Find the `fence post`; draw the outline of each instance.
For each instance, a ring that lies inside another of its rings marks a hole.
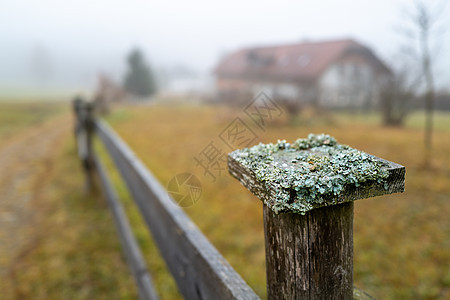
[[[326,135],[310,135],[308,139],[298,140],[293,146],[283,141],[277,144],[259,145],[249,149],[237,150],[229,154],[228,159],[229,172],[264,203],[263,207],[266,255],[267,290],[268,299],[353,299],[353,201],[385,194],[404,191],[405,167],[377,158],[348,147],[336,144],[334,138]],[[344,174],[351,173],[354,166],[359,171],[360,181],[348,183]],[[336,182],[332,183],[333,174],[322,174],[320,170],[340,170],[338,166],[344,171]],[[363,164],[368,173],[361,172]],[[343,184],[339,189],[337,182]],[[347,159],[349,163],[341,163]],[[332,157],[339,157],[338,161]]]
[[[76,119],[74,133],[75,135],[79,158],[81,159],[83,168],[85,173],[85,190],[88,192],[94,192],[94,167],[95,169],[92,145],[95,124],[94,117],[94,106],[92,102],[87,102],[78,97],[73,100],[73,109]]]
[[[94,163],[93,150],[92,148],[93,144],[94,124],[95,126],[94,119],[94,106],[92,102],[84,102],[84,111],[83,126],[85,130],[86,148],[85,156],[83,158],[84,167],[86,175],[86,190],[92,192],[94,191],[94,170],[95,166]]]
[[[268,299],[352,299],[353,289],[353,201],[339,205],[315,209],[303,215],[292,213],[276,214],[264,204],[264,224],[266,255],[267,281]]]
[[[78,134],[81,129],[81,111],[83,103],[83,100],[79,97],[75,97],[73,101],[72,102],[72,107],[75,119],[74,129],[74,133],[76,140],[78,135]]]

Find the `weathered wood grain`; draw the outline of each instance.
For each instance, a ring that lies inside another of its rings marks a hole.
[[[263,207],[264,225],[266,256],[266,264],[267,286],[268,299],[295,299],[309,299],[309,292],[310,288],[309,277],[309,255],[308,240],[309,236],[307,224],[307,218],[298,219],[295,214],[284,214],[277,217],[274,212],[265,205]],[[304,245],[304,247],[296,247],[299,245]]]
[[[401,165],[378,158],[389,175],[383,183],[379,183],[375,180],[360,182],[358,186],[354,184],[346,184],[339,194],[331,196],[322,203],[314,203],[303,215],[297,211],[278,211],[274,210],[277,201],[302,202],[294,187],[284,188],[275,175],[267,174],[264,180],[259,180],[254,170],[249,167],[261,168],[260,164],[247,163],[243,165],[230,154],[228,160],[229,172],[264,203],[263,207],[265,236],[266,256],[267,289],[268,299],[347,299],[358,298],[363,294],[353,289],[353,201],[380,195],[404,191],[405,168]],[[295,153],[275,152],[267,163],[273,164],[288,169],[296,169]],[[291,207],[283,203],[283,209]]]
[[[266,262],[268,295],[268,299],[351,299],[353,294],[353,201],[335,206],[317,209],[307,212],[304,216],[292,213],[276,214],[264,204],[264,220],[266,251]]]
[[[103,142],[126,182],[137,205],[157,244],[159,249],[178,285],[180,291],[186,299],[260,299],[253,291],[232,268],[186,215],[173,201],[165,190],[123,141],[103,122],[97,122],[96,127],[98,135]]]
[[[351,299],[353,286],[353,202],[349,202],[341,204],[313,210],[307,213],[308,221],[308,230],[309,236],[308,241],[310,269],[310,299]]]

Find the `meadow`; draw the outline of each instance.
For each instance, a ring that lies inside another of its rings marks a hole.
[[[7,101],[0,101],[0,142],[6,140],[21,131],[38,124],[51,117],[61,112],[68,107],[66,103],[52,101],[52,102],[35,101],[31,102],[21,101],[15,101],[11,100]]]
[[[436,130],[434,137],[432,167],[423,169],[423,131],[419,128],[424,116],[419,112],[411,115],[404,128],[382,127],[376,115],[328,114],[317,116],[309,112],[304,112],[293,126],[286,115],[274,119],[264,130],[252,127],[258,138],[256,142],[275,142],[279,139],[293,141],[310,133],[327,133],[333,135],[340,142],[406,166],[406,192],[355,202],[354,242],[355,260],[355,284],[378,299],[443,299],[449,297],[450,274],[449,270],[450,205],[448,201],[450,194],[450,156],[447,150],[450,146],[450,114],[437,114],[435,122]],[[225,171],[215,180],[194,161],[211,141],[225,154],[231,150],[217,138],[236,116],[251,124],[241,110],[217,106],[173,105],[153,105],[120,108],[106,118],[110,123],[164,185],[176,174],[186,172],[194,173],[200,180],[203,188],[202,198],[194,205],[184,209],[188,214],[230,263],[260,296],[265,298],[265,265],[262,214],[262,204]],[[131,215],[138,238],[145,251],[152,273],[164,299],[178,299],[179,295],[171,292],[175,287],[152,245],[142,221],[129,199],[125,203]],[[128,198],[117,178],[115,179],[123,198]]]
[[[376,114],[323,114],[319,116],[305,110],[292,125],[286,114],[272,120],[263,130],[250,124],[257,137],[256,142],[275,142],[279,139],[292,141],[309,133],[327,133],[333,135],[339,142],[406,166],[406,193],[383,196],[355,202],[354,239],[355,263],[355,285],[379,299],[448,299],[450,295],[450,205],[448,200],[450,196],[450,113],[436,114],[432,167],[423,169],[423,114],[419,112],[412,114],[403,128],[382,127]],[[1,281],[6,299],[135,299],[137,294],[123,257],[109,210],[100,195],[88,195],[83,190],[83,175],[74,144],[69,102],[64,106],[42,110],[55,112],[41,115],[38,121],[32,112],[38,109],[29,103],[34,110],[22,103],[0,106],[0,133],[4,132],[0,148],[32,127],[37,127],[58,115],[59,120],[47,126],[66,126],[65,133],[43,163],[42,172],[34,174],[40,188],[33,199],[34,220],[31,225],[33,238],[10,264],[8,272]],[[135,152],[164,186],[178,173],[189,172],[195,174],[202,183],[202,196],[196,204],[183,208],[186,212],[237,271],[261,297],[265,298],[265,258],[261,202],[243,187],[224,170],[214,181],[194,160],[212,141],[225,155],[231,151],[218,137],[236,116],[251,124],[242,111],[221,106],[178,104],[147,104],[116,107],[106,119]],[[181,298],[138,212],[104,150],[98,143],[96,147],[107,164],[128,214],[136,236],[142,248],[161,299],[177,299]],[[8,122],[11,110],[16,117]]]
[[[43,102],[35,101],[0,101],[0,299],[137,299],[137,293],[122,254],[110,211],[99,195],[88,195],[83,189],[84,180],[73,137],[73,122],[70,103],[58,101]],[[40,149],[55,130],[59,132],[44,150]]]

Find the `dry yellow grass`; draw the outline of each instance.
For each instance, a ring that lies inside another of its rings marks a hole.
[[[7,176],[1,178],[0,191],[1,198],[0,213],[0,289],[0,299],[136,299],[137,295],[135,286],[122,256],[113,221],[108,209],[98,196],[88,196],[83,191],[83,175],[74,144],[72,126],[73,121],[69,113],[69,104],[54,103],[55,107],[50,103],[0,103],[0,175]],[[50,118],[57,111],[67,113],[54,118]],[[9,134],[1,136],[2,131]]]
[[[4,141],[18,134],[22,130],[26,130],[32,126],[37,125],[54,115],[61,112],[67,106],[66,103],[60,102],[37,102],[39,101],[31,102],[24,102],[2,101],[0,98],[0,146],[3,140]]]
[[[316,118],[305,113],[296,127],[290,126],[284,116],[268,125],[266,132],[254,128],[260,142],[272,142],[278,139],[293,140],[311,133],[331,133],[341,142],[404,165],[407,169],[406,193],[358,201],[355,205],[355,284],[379,299],[448,299],[450,288],[450,205],[448,200],[450,195],[450,117],[447,113],[438,115],[434,145],[433,168],[427,171],[420,167],[423,155],[423,132],[417,128],[417,115],[407,122],[412,125],[405,128],[387,128],[377,125],[377,119],[372,116],[356,116],[351,119],[341,115]],[[65,129],[67,136],[55,143],[47,160],[38,161],[40,171],[32,174],[37,190],[33,194],[33,209],[37,215],[30,232],[34,237],[33,242],[25,246],[11,264],[8,274],[0,279],[1,299],[136,299],[136,290],[123,258],[110,212],[100,198],[83,194],[83,177],[70,130]],[[177,173],[194,172],[202,182],[203,193],[199,203],[184,209],[212,242],[259,295],[265,297],[265,266],[262,215],[262,204],[225,171],[214,184],[193,159],[212,140],[225,152],[229,151],[217,137],[235,116],[243,117],[243,112],[222,107],[209,107],[186,105],[121,107],[108,117],[112,125],[164,185]],[[174,283],[164,266],[137,211],[115,173],[114,178],[162,299],[180,299]],[[26,105],[12,106],[0,110],[0,135],[3,145],[16,138],[16,133],[26,131],[29,126],[37,124]],[[71,118],[66,114],[65,122],[72,123]],[[50,115],[44,115],[40,120],[47,119]],[[9,121],[12,112],[16,117]]]
[[[293,128],[283,117],[269,124],[265,132],[254,128],[260,142],[275,142],[279,139],[293,140],[311,133],[328,133],[336,137],[340,142],[392,161],[405,165],[407,169],[406,190],[405,194],[391,195],[355,202],[355,284],[379,299],[419,298],[424,299],[449,298],[450,275],[449,271],[450,205],[448,201],[450,194],[450,138],[450,124],[449,115],[440,115],[439,129],[435,134],[432,170],[421,169],[423,153],[423,135],[420,130],[411,128],[385,128],[359,117],[351,119],[338,117],[300,118],[300,124]],[[218,136],[235,116],[245,117],[241,111],[225,108],[182,105],[162,106],[123,107],[107,118],[110,123],[164,185],[177,173],[190,172],[197,175],[203,186],[203,195],[198,203],[185,209],[205,234],[258,294],[265,296],[265,268],[261,203],[225,172],[214,184],[193,159],[212,141],[225,152],[229,152],[225,145],[220,143]],[[165,291],[162,299],[176,299],[178,295]],[[158,272],[154,272],[157,283],[164,283],[166,275],[158,279]],[[141,235],[141,244],[148,244],[145,237]],[[137,230],[145,234],[139,222]]]

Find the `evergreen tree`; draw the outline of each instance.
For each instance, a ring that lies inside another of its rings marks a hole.
[[[127,59],[129,69],[126,75],[124,85],[126,91],[134,95],[139,96],[148,96],[154,94],[156,91],[156,87],[152,72],[147,64],[143,55],[139,49],[132,50]]]

